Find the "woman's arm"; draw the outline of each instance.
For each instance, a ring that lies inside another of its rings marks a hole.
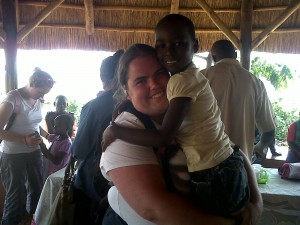
[[[40,139],[35,137],[34,133],[26,136],[21,135],[8,131],[5,130],[5,126],[9,120],[13,112],[13,107],[10,103],[6,102],[4,102],[0,104],[0,139],[3,140],[24,144],[30,147],[35,147],[39,145],[40,141]]]
[[[128,204],[140,215],[144,218],[158,225],[194,225],[201,224],[212,225],[235,224],[231,220],[220,217],[206,211],[195,206],[184,197],[178,194],[169,192],[166,189],[165,183],[162,176],[160,167],[157,165],[139,165],[135,166],[130,166],[122,167],[109,171],[109,175],[117,188]]]
[[[244,157],[244,162],[246,171],[247,171],[249,187],[250,191],[250,203],[247,205],[245,210],[243,214],[243,224],[252,224],[254,225],[258,223],[263,211],[263,204],[262,197],[259,190],[257,183],[256,177],[253,170],[251,165],[250,162],[245,154],[240,150],[241,155]]]
[[[179,97],[171,100],[169,107],[164,117],[161,128],[157,130],[155,129],[147,129],[143,130],[124,127],[114,124],[108,127],[103,134],[103,147],[104,149],[113,141],[118,138],[134,144],[145,146],[165,146],[173,140],[179,129],[189,108],[190,103],[191,99],[187,97]]]

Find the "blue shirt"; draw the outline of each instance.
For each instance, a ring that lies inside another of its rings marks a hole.
[[[75,187],[81,190],[92,199],[99,201],[107,194],[106,189],[108,186],[107,180],[102,175],[99,168],[99,163],[102,151],[100,143],[103,132],[109,124],[111,120],[114,107],[113,91],[108,91],[87,103],[82,109],[79,122],[78,128],[75,139],[71,147],[72,154],[81,162],[75,179]],[[98,185],[100,181],[102,187],[95,189],[94,178],[97,173],[97,179]]]

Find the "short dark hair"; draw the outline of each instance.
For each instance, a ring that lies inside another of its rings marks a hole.
[[[169,14],[161,19],[156,26],[155,30],[157,30],[162,25],[166,23],[172,22],[176,22],[177,24],[181,24],[187,27],[188,31],[192,38],[196,38],[195,29],[194,23],[188,18],[187,17],[180,14]]]
[[[122,49],[120,49],[111,56],[108,57],[103,60],[100,67],[100,77],[102,82],[105,83],[111,83],[114,79],[118,63],[121,56],[124,52],[124,50]]]
[[[57,115],[59,116],[55,117],[55,120],[58,120],[64,123],[66,126],[68,130],[68,131],[72,131],[74,123],[74,119],[68,114],[60,114],[62,115]]]

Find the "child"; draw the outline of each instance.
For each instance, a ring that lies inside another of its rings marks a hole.
[[[192,61],[193,55],[198,49],[198,42],[195,37],[195,29],[193,23],[187,18],[178,14],[170,14],[162,19],[158,24],[155,31],[156,42],[155,46],[158,56],[162,63],[172,75],[168,83],[167,90],[167,95],[170,104],[163,121],[161,129],[157,130],[145,130],[131,129],[118,126],[114,124],[110,127],[105,136],[111,135],[135,144],[147,146],[167,146],[175,137],[186,155],[188,168],[191,175],[192,193],[192,197],[203,207],[214,210],[223,215],[228,216],[240,211],[249,201],[249,190],[246,170],[245,170],[243,158],[240,154],[238,148],[234,151],[231,146],[230,141],[224,130],[224,125],[221,120],[218,106],[208,82],[206,78],[201,74]],[[155,95],[153,98],[149,97],[149,101],[155,101]]]
[[[44,156],[48,159],[44,164],[44,177],[45,179],[50,175],[65,167],[69,161],[70,155],[70,148],[72,143],[71,139],[67,133],[72,129],[73,125],[73,121],[72,117],[66,114],[64,114],[56,117],[54,121],[54,128],[55,138],[48,150],[43,142],[40,143],[41,150]]]
[[[56,111],[53,111],[47,112],[45,119],[47,127],[48,133],[52,134],[54,133],[53,129],[54,125],[54,119],[58,116],[63,114],[67,114],[71,116],[75,123],[75,120],[74,113],[68,112],[66,110],[68,106],[68,102],[67,98],[63,95],[58,95],[56,98],[54,103],[53,103],[56,109]],[[76,126],[73,130],[73,127],[69,132],[69,136],[73,138],[75,137],[74,131],[76,128]]]

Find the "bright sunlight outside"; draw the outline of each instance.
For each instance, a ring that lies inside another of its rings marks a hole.
[[[113,54],[112,52],[96,51],[61,50],[51,50],[46,51],[38,50],[18,50],[17,60],[18,86],[21,87],[27,84],[28,78],[32,75],[34,67],[39,67],[52,75],[56,83],[50,93],[45,96],[45,100],[52,103],[57,95],[63,94],[71,101],[76,101],[81,105],[96,97],[96,94],[103,88],[100,80],[99,71],[100,66],[103,59]],[[277,63],[287,65],[291,70],[294,80],[289,81],[288,88],[280,93],[276,92],[272,86],[268,81],[262,79],[264,82],[270,98],[272,102],[279,98],[283,98],[284,109],[300,109],[300,62],[300,55],[290,54],[275,54],[254,52],[251,55],[252,59],[257,56],[271,64]],[[0,80],[1,84],[0,89],[1,98],[3,98],[5,91],[5,62],[4,51],[0,50],[0,69],[1,73]],[[206,67],[206,61],[196,56],[194,62],[202,69]],[[198,55],[206,57],[208,53],[202,53]]]

